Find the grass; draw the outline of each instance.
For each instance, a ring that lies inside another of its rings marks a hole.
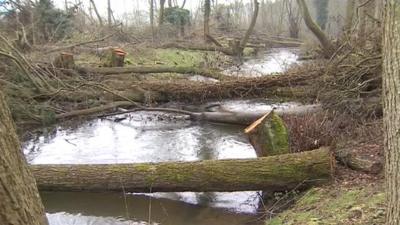
[[[218,53],[214,53],[198,51],[194,51],[174,49],[142,49],[129,53],[127,57],[127,61],[132,65],[154,65],[177,66],[200,67],[209,63],[215,62],[217,59],[217,57],[221,57]]]
[[[383,224],[385,216],[384,209],[385,195],[381,186],[370,185],[362,187],[361,186],[351,187],[336,187],[328,186],[321,188],[314,188],[305,193],[294,205],[294,206],[275,217],[266,221],[266,225],[318,225],[339,224],[346,225]]]
[[[143,48],[138,49],[124,49],[128,53],[125,58],[125,62],[126,66],[171,66],[194,67],[218,67],[222,65],[229,64],[230,58],[226,56],[221,53],[215,52],[193,51],[189,50],[171,49],[163,49]],[[104,64],[101,58],[92,54],[86,53],[82,53],[74,58],[77,65],[98,66]]]

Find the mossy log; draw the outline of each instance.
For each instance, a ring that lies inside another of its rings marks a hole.
[[[203,69],[194,67],[180,66],[138,66],[134,67],[127,67],[123,68],[117,67],[113,68],[97,67],[78,67],[77,70],[83,73],[93,73],[106,75],[127,74],[134,73],[138,74],[157,73],[171,73],[188,74],[201,75],[206,77],[210,77],[216,79],[231,79],[229,77],[219,72],[219,71]]]
[[[285,154],[289,153],[289,137],[287,129],[282,119],[273,110],[266,114],[257,120],[244,130],[248,136],[251,143],[255,149],[258,157],[262,157],[276,155]]]
[[[39,190],[46,191],[88,191],[165,192],[194,191],[198,192],[213,191],[239,191],[262,190],[289,190],[301,184],[308,185],[316,185],[330,180],[334,161],[328,148],[323,148],[306,152],[252,159],[218,160],[210,160],[187,162],[144,163],[132,164],[105,164],[83,165],[34,165],[30,167],[35,177]]]

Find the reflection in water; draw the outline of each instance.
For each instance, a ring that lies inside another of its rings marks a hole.
[[[246,137],[242,134],[241,127],[236,127],[223,125],[201,124],[193,124],[189,121],[182,120],[168,121],[157,121],[164,116],[169,116],[161,113],[150,113],[143,112],[132,114],[130,118],[118,123],[111,120],[103,120],[99,119],[79,124],[79,127],[59,127],[48,136],[44,135],[26,142],[24,148],[28,161],[33,164],[43,164],[50,163],[57,164],[112,163],[153,162],[170,161],[189,161],[205,159],[240,158],[256,157],[254,151],[247,141]]]
[[[52,225],[79,224],[119,224],[123,225],[128,224],[143,224],[149,221],[153,224],[176,225],[221,225],[258,224],[257,218],[254,214],[239,213],[235,213],[222,209],[187,203],[180,201],[165,199],[152,199],[150,205],[150,200],[148,196],[140,195],[128,195],[124,197],[124,194],[112,193],[40,193],[45,204]],[[72,221],[77,223],[71,223]]]
[[[297,62],[298,57],[297,53],[298,49],[280,48],[274,48],[261,54],[255,58],[245,61],[242,65],[233,67],[224,72],[228,75],[239,76],[250,76],[254,77],[261,76],[274,73],[284,72],[286,70],[291,66]]]

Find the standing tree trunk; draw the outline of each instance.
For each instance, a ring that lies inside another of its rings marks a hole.
[[[386,0],[385,11],[385,18],[383,42],[383,94],[384,116],[385,145],[386,173],[386,185],[388,197],[386,225],[396,225],[400,224],[400,138],[400,59],[400,4],[399,0]]]
[[[154,0],[151,0],[149,1],[150,5],[150,20],[152,35],[152,41],[154,42],[155,37],[154,22]]]
[[[251,34],[253,31],[256,24],[257,19],[259,10],[259,4],[258,0],[254,0],[254,12],[252,17],[251,22],[245,34],[240,42],[238,52],[238,54],[242,54],[245,47],[249,39]]]
[[[350,34],[353,24],[354,10],[355,4],[355,0],[348,0],[348,2],[346,8],[346,13],[344,29],[345,34],[348,35]]]
[[[324,56],[327,58],[331,57],[334,52],[334,47],[333,45],[327,36],[321,29],[318,25],[312,18],[309,12],[307,5],[304,0],[297,0],[298,4],[303,16],[303,18],[307,27],[312,31],[319,41],[321,45],[323,52]]]
[[[210,11],[211,9],[210,0],[205,0],[204,3],[204,41],[208,41],[208,38],[210,34],[209,27]]]
[[[299,27],[300,19],[299,9],[295,9],[293,6],[293,0],[285,0],[283,3],[285,7],[286,11],[286,14],[289,25],[289,34],[291,38],[298,39],[299,37],[300,25]]]
[[[3,95],[0,92],[0,200],[0,223],[7,225],[46,225],[47,221],[35,181],[28,167],[20,147],[19,141],[15,131],[14,125]]]
[[[111,4],[111,0],[107,0],[107,10],[108,22],[108,26],[111,27],[112,25],[112,15]]]
[[[96,15],[98,20],[99,20],[100,26],[103,26],[103,22],[101,17],[93,0],[90,0],[90,2],[93,7],[93,9]]]
[[[159,30],[163,24],[164,20],[164,12],[165,0],[160,0],[159,18],[158,18],[159,20],[158,22],[159,26]]]

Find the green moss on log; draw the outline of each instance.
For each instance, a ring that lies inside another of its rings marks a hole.
[[[270,155],[274,155],[283,154],[289,153],[289,146],[288,133],[285,125],[283,121],[276,113],[272,112],[269,119],[269,123],[265,123],[265,126],[267,126],[266,132],[266,138],[270,140],[268,141],[270,150]]]
[[[251,143],[255,149],[259,157],[262,157],[276,155],[285,154],[289,153],[289,141],[287,129],[282,119],[272,110],[265,118],[260,121],[257,121],[253,124],[257,124],[254,128],[247,131]]]
[[[268,190],[277,190],[290,189],[306,181],[306,184],[316,184],[329,180],[332,172],[332,157],[328,149],[321,149],[307,152],[252,159],[218,160],[209,160],[190,162],[176,162],[129,164],[91,165],[33,165],[31,168],[36,179],[39,189],[43,191],[121,191],[123,186],[125,191],[136,192],[149,192],[160,191],[164,192],[191,191],[223,191]]]

